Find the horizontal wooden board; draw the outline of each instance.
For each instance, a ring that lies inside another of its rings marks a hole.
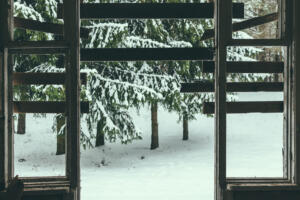
[[[262,46],[260,47],[267,46],[271,47],[274,46],[288,46],[289,44],[290,43],[286,40],[280,39],[232,39],[234,40],[230,40],[227,45],[230,46]]]
[[[231,184],[227,185],[228,190],[226,191],[229,195],[231,200],[284,200],[299,200],[300,198],[300,187],[295,184],[287,183],[284,184],[272,183],[268,184]]]
[[[245,184],[250,184],[248,183],[255,184],[260,184],[258,185],[265,184],[286,184],[290,183],[290,180],[286,178],[278,177],[258,177],[260,178],[254,177],[227,177],[226,180],[228,186],[232,185]]]
[[[238,191],[232,192],[232,200],[275,200],[299,200],[300,198],[300,191],[289,191],[279,190],[277,191]]]
[[[19,179],[23,181],[25,185],[26,188],[26,184],[44,183],[49,182],[60,182],[64,183],[69,180],[68,179],[66,176],[41,176],[37,177],[19,177]]]
[[[232,31],[234,32],[246,29],[260,25],[274,21],[278,19],[278,13],[273,13],[263,16],[252,18],[251,19],[240,22],[234,23],[232,26]],[[201,40],[205,40],[210,39],[214,37],[215,33],[214,29],[206,29],[204,33],[201,38]]]
[[[24,54],[22,55],[31,54],[42,54],[40,55],[47,54],[64,54],[68,50],[69,46],[65,41],[26,41],[20,42],[18,41],[8,42],[8,47],[9,53],[14,54]]]
[[[47,200],[60,200],[65,199],[66,195],[69,193],[70,189],[69,188],[71,187],[53,187],[43,186],[45,187],[37,188],[29,188],[27,189],[25,188],[22,198],[22,200],[42,200],[40,199]]]
[[[210,48],[106,48],[102,49],[81,49],[81,62],[104,61],[131,61],[152,60],[212,60],[214,56],[214,51]]]
[[[283,102],[281,101],[268,101],[252,102],[254,101],[248,102],[244,101],[242,102],[227,102],[226,104],[227,108],[227,113],[230,114],[249,113],[279,113],[283,112]],[[213,102],[205,102],[203,108],[203,113],[206,114],[214,114],[215,107],[215,103]]]
[[[204,92],[214,92],[214,83],[212,82],[197,82],[193,83],[181,83],[181,88],[180,92],[183,93],[195,93],[200,92],[198,93]]]
[[[17,28],[26,29],[43,32],[51,33],[59,35],[63,35],[63,31],[64,25],[62,24],[58,24],[47,22],[41,22],[36,20],[26,19],[18,17],[14,17],[14,27]],[[80,36],[83,38],[88,38],[90,30],[86,28],[80,28]]]
[[[13,104],[13,109],[14,113],[65,113],[66,111],[66,103],[64,102],[55,102],[27,101],[14,101]],[[88,113],[89,111],[89,102],[81,102],[81,113]]]
[[[107,18],[116,19],[163,19],[186,18],[214,18],[214,3],[93,3],[87,3],[85,4],[81,4],[80,11],[80,15],[81,19],[103,19]],[[233,3],[233,18],[244,18],[244,3]],[[58,4],[58,18],[62,18],[63,14],[63,8],[62,4]]]
[[[227,62],[227,73],[283,73],[284,69],[284,62],[248,62],[242,61],[244,62]],[[202,70],[203,73],[214,73],[215,69],[215,62],[213,61],[203,61],[203,65]]]
[[[295,184],[291,183],[243,183],[237,184],[239,183],[235,183],[233,184],[227,184],[227,189],[230,191],[276,191],[280,190],[291,191],[299,191],[300,193],[300,187]]]
[[[65,78],[66,74],[64,73],[28,73],[17,72],[13,73],[13,85],[31,85],[37,84],[35,85],[42,84],[59,84],[57,85],[65,84]],[[82,85],[86,85],[87,81],[87,74],[85,73],[81,73],[80,76]]]
[[[239,82],[231,83],[233,82],[229,83],[226,83],[227,92],[282,92],[283,90],[284,84],[281,82]],[[212,82],[196,82],[194,83],[182,83],[181,86],[181,91],[179,91],[183,93],[210,92],[214,92],[215,90],[215,84]]]

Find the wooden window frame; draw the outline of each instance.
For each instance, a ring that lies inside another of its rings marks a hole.
[[[215,90],[215,180],[215,200],[241,200],[254,199],[258,200],[279,199],[295,200],[300,198],[300,166],[300,138],[299,136],[300,132],[299,128],[300,124],[300,106],[296,103],[300,101],[300,70],[296,71],[300,66],[300,17],[299,12],[300,6],[300,2],[296,0],[281,0],[279,7],[279,15],[280,37],[277,39],[258,39],[254,40],[244,39],[232,39],[232,0],[216,0],[215,15],[215,39],[216,45]],[[284,168],[284,178],[231,178],[226,176],[226,74],[226,62],[227,46],[283,46],[287,48],[284,71],[284,155],[283,164]],[[298,13],[296,12],[298,7]]]
[[[214,14],[215,24],[216,58],[215,77],[215,95],[216,99],[215,106],[215,200],[280,199],[295,200],[300,198],[300,105],[300,55],[300,0],[280,0],[280,19],[281,33],[279,39],[242,40],[232,39],[232,0],[215,0]],[[285,151],[284,161],[285,177],[281,179],[263,178],[258,179],[226,178],[226,50],[227,46],[284,46],[288,48],[286,58],[284,93],[284,124],[286,135],[284,140],[285,144]],[[14,47],[13,36],[13,0],[1,0],[0,5],[0,122],[0,190],[7,188],[9,180],[13,177],[13,149],[12,114],[13,110],[12,91],[12,59],[10,53],[10,49],[16,52],[21,47],[25,47],[26,51],[30,53],[37,53],[41,51],[51,53],[56,52],[55,47],[59,46],[59,52],[66,55],[66,81],[67,125],[66,176],[60,177],[23,178],[25,185],[25,194],[31,195],[50,196],[54,193],[61,194],[62,198],[80,200],[80,147],[79,143],[80,131],[80,122],[79,118],[80,110],[79,92],[80,76],[79,72],[80,60],[79,36],[80,32],[80,0],[64,0],[64,9],[69,11],[63,15],[65,24],[63,30],[64,44],[47,43],[32,45],[34,43],[25,44]],[[24,48],[20,52],[25,52]]]
[[[14,103],[12,99],[13,72],[12,71],[12,55],[16,53],[31,54],[64,54],[66,71],[65,76],[66,98],[66,124],[67,129],[66,138],[66,176],[53,177],[19,177],[24,183],[24,189],[23,198],[28,199],[44,198],[80,200],[80,106],[80,55],[80,0],[64,0],[65,6],[68,10],[64,16],[64,26],[57,26],[60,32],[63,31],[64,41],[28,42],[13,42],[14,21],[13,12],[13,0],[1,0],[0,3],[0,96],[0,187],[0,191],[5,191],[14,176],[14,171],[13,136],[13,120],[12,116]],[[38,26],[45,28],[44,23],[37,23]],[[49,110],[42,109],[38,112],[49,112]]]

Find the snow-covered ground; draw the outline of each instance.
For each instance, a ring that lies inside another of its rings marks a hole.
[[[81,158],[82,200],[96,200],[100,199],[119,200],[151,199],[162,200],[181,200],[186,199],[193,200],[204,199],[213,200],[214,164],[213,144],[214,126],[214,119],[199,114],[196,121],[189,122],[190,141],[182,141],[182,125],[177,123],[177,115],[160,109],[159,116],[160,149],[150,151],[151,114],[147,108],[134,117],[143,132],[143,140],[126,145],[116,144],[107,144],[103,147],[82,151]],[[227,160],[228,176],[282,177],[282,141],[283,119],[282,114],[245,114],[243,115],[228,115],[227,120],[228,141]],[[28,114],[27,121],[27,135],[15,135],[15,174],[22,176],[55,176],[64,174],[64,156],[55,156],[56,138],[51,129],[53,116],[49,115],[45,118],[36,119]],[[249,93],[247,94],[239,94],[239,100],[282,100],[282,93]]]

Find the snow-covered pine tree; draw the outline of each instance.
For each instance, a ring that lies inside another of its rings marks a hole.
[[[36,5],[44,5],[41,3],[48,3],[49,7],[53,8],[55,5],[53,0],[46,1],[44,0],[35,1],[21,0],[17,0],[14,4],[14,15],[17,17],[21,17],[27,19],[31,19],[41,21],[45,21],[45,17],[51,12],[42,11],[46,8]],[[19,72],[24,72],[30,70],[30,67],[35,66],[41,62],[45,62],[49,60],[49,58],[45,56],[17,56],[16,54],[15,59],[14,71]],[[53,36],[50,34],[48,34],[26,30],[16,29],[14,36],[15,40],[29,41],[42,40],[52,39]],[[15,97],[19,100],[31,100],[30,93],[30,87],[26,86],[17,86],[13,89],[15,90],[17,95]],[[21,134],[25,134],[26,130],[26,114],[19,114],[18,117],[17,129],[17,133]]]
[[[158,62],[154,61],[149,62],[115,62],[83,63],[81,67],[83,72],[88,73],[88,82],[87,87],[82,87],[82,100],[90,100],[90,113],[84,116],[89,128],[89,133],[82,131],[81,140],[84,147],[88,145],[92,146],[91,140],[97,138],[97,134],[103,141],[103,134],[109,141],[114,142],[118,140],[125,144],[135,139],[141,139],[140,132],[132,119],[131,114],[127,109],[134,108],[138,110],[141,106],[158,104],[171,111],[176,111],[179,115],[179,119],[189,120],[194,119],[195,115],[201,112],[202,102],[210,100],[214,97],[210,94],[180,94],[180,83],[196,80],[213,80],[211,75],[201,73],[201,62],[191,61],[186,61],[176,62],[170,61]],[[150,19],[148,20],[97,20],[83,21],[82,25],[92,30],[89,39],[82,41],[82,47],[87,48],[117,48],[121,47],[128,48],[159,48],[213,46],[213,41],[198,42],[205,28],[212,28],[212,20],[158,20]],[[32,98],[40,100],[64,99],[64,87],[55,85],[45,86],[31,87],[35,92]],[[64,69],[59,68],[59,59],[55,58],[32,66],[37,66],[30,71],[46,72],[62,72]],[[55,21],[54,16],[56,16],[55,9],[53,9],[54,1],[46,1],[50,3],[40,0],[41,5],[34,5],[34,8],[41,6],[43,12],[48,13],[46,17],[38,19],[42,21],[46,19],[50,21]],[[256,51],[256,49],[231,48],[229,59],[243,59],[251,57]],[[64,133],[64,125],[58,128],[59,133]],[[114,1],[101,1],[102,3],[113,2]],[[198,3],[203,1],[194,1],[190,3]],[[123,3],[128,1],[118,1],[118,3]],[[101,2],[91,0],[87,2]],[[158,142],[153,147],[158,146]]]

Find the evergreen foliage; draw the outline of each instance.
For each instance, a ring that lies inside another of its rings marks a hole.
[[[195,118],[195,115],[201,113],[203,101],[213,101],[213,94],[180,94],[180,83],[214,79],[212,75],[201,73],[202,62],[196,61],[144,61],[142,62],[112,62],[82,63],[80,71],[88,73],[88,82],[86,87],[82,85],[81,100],[90,100],[90,113],[82,116],[82,121],[88,123],[88,133],[82,131],[82,146],[93,146],[91,141],[95,138],[96,125],[100,124],[107,140],[114,142],[118,140],[125,144],[136,139],[141,139],[141,133],[130,115],[129,109],[138,109],[144,106],[149,106],[156,101],[166,109],[177,112],[180,120],[186,117],[190,120]],[[144,19],[144,20],[133,19],[131,20],[96,20],[82,21],[82,27],[90,28],[91,32],[88,39],[82,39],[81,47],[86,48],[166,48],[181,47],[185,48],[198,47],[214,47],[213,40],[199,41],[205,29],[213,28],[213,20],[202,19],[196,20],[185,19],[173,20]],[[16,16],[42,21],[61,23],[61,21],[56,19],[56,10],[57,2],[53,0],[18,0],[15,4]],[[22,56],[15,59],[15,71],[50,72],[63,72],[62,58],[57,56]],[[31,86],[27,93],[30,100],[64,100],[64,86],[48,85],[46,86]],[[254,60],[257,53],[261,49],[236,47],[229,49],[228,60]],[[59,39],[59,37],[49,34],[24,30],[17,30],[14,37],[18,40],[48,40]],[[253,80],[256,76],[235,75],[231,74],[228,80]],[[84,3],[132,3],[129,1],[89,0]],[[182,3],[182,0],[173,0],[167,3]],[[250,37],[247,33],[238,33],[237,38],[246,35]],[[196,0],[188,3],[198,3],[204,1]],[[64,125],[59,133],[63,134]],[[145,3],[140,0],[133,3]],[[155,0],[150,3],[162,3]],[[17,95],[15,99],[22,99]]]

